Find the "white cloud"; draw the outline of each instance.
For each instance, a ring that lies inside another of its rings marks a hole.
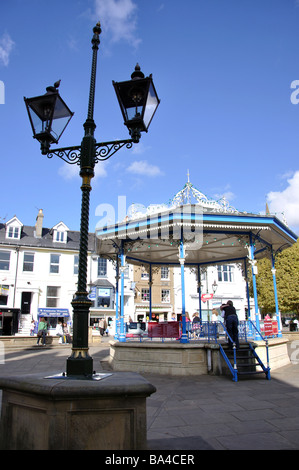
[[[150,147],[143,144],[143,142],[139,142],[138,145],[134,145],[132,149],[132,154],[135,155],[139,155],[145,153],[148,149],[149,151]]]
[[[8,66],[9,62],[9,57],[15,43],[7,33],[4,33],[0,39],[0,61],[4,66]]]
[[[66,180],[70,180],[76,178],[76,177],[80,178],[80,167],[76,164],[69,164],[65,163],[59,168],[58,173],[61,176]],[[94,181],[98,178],[102,178],[107,176],[107,173],[106,168],[107,162],[99,162],[99,163],[95,165],[95,175],[92,181]]]
[[[235,199],[236,196],[235,195],[231,190],[231,188],[230,184],[227,184],[224,188],[220,190],[218,188],[217,192],[215,192],[213,197],[217,200],[222,198],[224,197],[227,201],[231,201]]]
[[[157,176],[161,175],[162,174],[161,170],[157,166],[149,164],[146,160],[142,160],[144,161],[134,161],[127,169],[127,171],[134,174],[150,176],[150,177]]]
[[[79,176],[79,166],[75,164],[71,165],[71,164],[64,163],[58,170],[58,174],[64,178],[66,180],[70,180],[78,176]]]
[[[278,218],[282,218],[282,213],[284,214],[287,222],[289,226],[299,227],[299,171],[296,171],[291,178],[287,179],[288,186],[284,190],[280,191],[272,191],[267,194],[267,200],[270,212],[274,214],[277,213]]]
[[[101,24],[102,30],[110,33],[112,42],[126,41],[135,47],[137,47],[141,41],[138,37],[136,32],[137,26],[137,17],[136,13],[137,7],[133,0],[95,0],[95,12],[97,17]]]

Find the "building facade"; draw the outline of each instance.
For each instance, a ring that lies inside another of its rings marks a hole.
[[[240,320],[245,320],[247,309],[246,283],[242,271],[242,267],[237,264],[219,264],[221,265],[209,266],[201,269],[200,273],[201,297],[199,291],[198,271],[194,268],[185,268],[185,287],[186,309],[192,321],[193,313],[200,313],[200,318],[204,321],[212,321],[212,312],[215,308],[220,315],[219,307],[222,303],[226,303],[228,300],[232,300]],[[175,312],[181,312],[182,308],[181,275],[179,268],[174,268]],[[205,300],[206,294],[212,294],[212,299]]]
[[[44,213],[41,209],[37,216],[35,226],[26,226],[15,216],[4,224],[0,224],[0,335],[29,334],[32,320],[36,322],[43,316],[47,318],[50,328],[49,333],[54,335],[58,320],[66,322],[71,326],[72,320],[72,308],[71,303],[77,288],[80,232],[69,229],[62,221],[50,229],[43,226]],[[100,319],[115,315],[115,271],[112,265],[95,254],[94,244],[95,240],[94,234],[89,234],[88,249],[88,277],[87,281],[90,291],[90,298],[93,303],[91,310],[90,321],[91,326],[97,327]]]
[[[172,267],[164,266],[152,267],[152,273],[150,273],[144,265],[140,266],[134,266],[134,278],[135,298],[134,321],[144,321],[149,320],[150,304],[151,301],[152,320],[159,321],[165,321],[170,320],[174,310],[175,299],[174,296],[174,276]]]
[[[40,209],[34,226],[26,226],[15,216],[4,224],[0,224],[0,335],[29,334],[32,320],[36,322],[43,316],[47,318],[50,326],[50,334],[54,334],[58,321],[62,320],[72,326],[72,307],[71,303],[77,288],[80,232],[71,230],[61,221],[51,228],[45,228],[43,223],[44,215]],[[180,318],[182,310],[181,273],[179,267],[161,266],[153,266],[150,273],[147,267],[127,264],[124,277],[124,305],[125,321],[148,321],[151,302],[152,320],[163,321]],[[206,302],[199,298],[198,287],[198,274],[192,267],[185,270],[186,281],[185,285],[186,309],[191,316],[199,311],[203,320],[211,320],[212,309],[219,307],[221,303],[231,299],[236,307],[240,319],[244,319],[247,302],[244,277],[238,265],[219,265],[201,269],[200,280],[202,293],[213,293],[213,298]],[[92,305],[90,311],[90,325],[95,331],[99,331],[101,320],[105,320],[111,335],[115,332],[116,309],[120,309],[120,299],[117,299],[117,286],[116,265],[111,261],[96,255],[95,235],[89,233],[87,282]]]

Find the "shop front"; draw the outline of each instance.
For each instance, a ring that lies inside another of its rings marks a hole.
[[[70,330],[71,324],[71,319],[69,313],[69,309],[65,308],[38,308],[38,320],[39,322],[40,318],[45,318],[48,324],[48,331],[49,335],[55,335],[56,333],[56,329],[58,322],[67,323],[67,324]]]
[[[157,305],[153,304],[151,310],[149,306],[145,306],[142,304],[135,304],[135,315],[137,322],[142,322],[155,321],[160,322],[167,321],[171,319],[172,311],[172,306]]]
[[[99,279],[90,285],[90,289],[89,298],[93,304],[90,310],[90,325],[93,335],[102,335],[106,334],[113,335],[115,330],[115,287],[106,279]]]

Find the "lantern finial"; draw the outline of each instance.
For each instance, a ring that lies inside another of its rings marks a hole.
[[[131,75],[131,79],[133,80],[137,79],[144,78],[144,74],[141,71],[141,69],[138,63],[137,63],[135,67],[135,69],[133,73]]]

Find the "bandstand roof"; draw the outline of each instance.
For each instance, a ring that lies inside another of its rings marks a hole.
[[[169,205],[151,206],[144,212],[133,211],[124,221],[105,227],[96,230],[97,246],[97,251],[100,256],[116,259],[123,244],[127,262],[139,264],[147,263],[167,265],[179,265],[179,248],[181,237],[184,243],[185,255],[185,265],[221,264],[225,262],[236,262],[247,257],[249,253],[250,235],[254,243],[255,259],[266,257],[272,248],[274,253],[289,247],[296,242],[297,236],[281,221],[275,215],[256,215],[238,211],[227,203],[224,198],[217,201],[210,200],[192,186],[188,178],[188,183],[175,196]],[[195,199],[195,203],[191,203],[191,198]]]

